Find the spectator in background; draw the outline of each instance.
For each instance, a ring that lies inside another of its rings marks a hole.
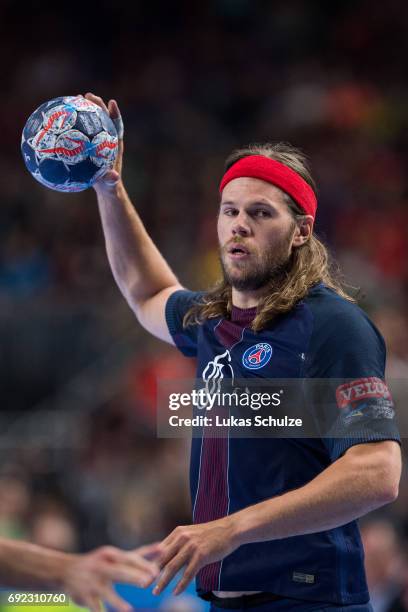
[[[0,264],[0,294],[20,300],[28,299],[47,290],[52,281],[51,264],[48,258],[37,241],[30,228],[15,227],[10,230],[5,242],[2,246]]]
[[[373,317],[375,323],[383,334],[387,347],[388,354],[386,374],[387,378],[404,379],[408,379],[408,319],[401,307],[383,307],[375,311]]]
[[[24,481],[16,477],[12,476],[2,475],[0,478],[0,537],[20,538],[26,536],[27,528],[26,523],[27,515],[30,503],[30,494],[29,489]]]
[[[365,552],[365,564],[367,580],[374,612],[402,612],[408,610],[408,600],[404,592],[408,587],[408,573],[407,560],[402,554],[403,547],[400,542],[397,532],[391,523],[385,520],[375,520],[367,522],[363,527],[361,531]]]
[[[31,535],[30,540],[34,543],[46,547],[66,552],[72,552],[77,550],[78,538],[75,525],[63,511],[55,511],[46,511],[35,516],[31,522]]]

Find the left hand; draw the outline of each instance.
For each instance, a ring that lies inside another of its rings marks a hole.
[[[161,553],[159,563],[162,570],[161,574],[153,593],[159,595],[181,568],[185,567],[182,577],[173,591],[174,595],[182,593],[201,568],[222,559],[238,548],[239,544],[234,533],[233,524],[231,517],[226,517],[221,519],[202,524],[177,527],[160,545]]]

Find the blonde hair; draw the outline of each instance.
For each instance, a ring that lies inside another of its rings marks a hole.
[[[303,246],[293,248],[291,256],[282,276],[281,282],[278,287],[276,283],[271,283],[270,290],[257,306],[257,313],[251,326],[254,331],[261,331],[276,315],[288,312],[301,300],[305,297],[311,287],[321,282],[345,299],[352,302],[357,301],[345,291],[338,268],[331,260],[327,248],[313,233]],[[306,157],[300,150],[286,143],[253,144],[241,149],[234,150],[225,163],[225,171],[240,159],[252,155],[262,155],[280,162],[297,172],[312,188],[316,195],[316,186],[311,174]],[[232,289],[229,282],[224,278],[218,281],[215,286],[205,293],[198,302],[189,309],[183,320],[183,325],[200,324],[210,318],[229,318],[232,308]],[[304,212],[290,196],[283,194],[296,224],[304,215]]]

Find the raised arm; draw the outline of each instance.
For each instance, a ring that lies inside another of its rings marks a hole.
[[[174,344],[165,321],[165,305],[168,298],[174,291],[182,288],[174,274],[148,234],[140,218],[130,200],[122,181],[123,143],[120,112],[116,102],[110,99],[107,107],[101,98],[89,93],[86,97],[100,106],[109,114],[119,129],[119,153],[113,170],[108,172],[94,186],[97,196],[108,258],[114,277],[121,291],[140,322],[150,333],[167,342]]]

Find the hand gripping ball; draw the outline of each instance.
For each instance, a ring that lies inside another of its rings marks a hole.
[[[35,179],[44,185],[56,191],[67,192],[81,191],[88,188],[109,169],[113,166],[118,150],[118,134],[112,121],[105,111],[92,102],[81,96],[68,96],[56,98],[43,104],[36,109],[29,118],[23,130],[21,148],[25,163],[29,171]]]

